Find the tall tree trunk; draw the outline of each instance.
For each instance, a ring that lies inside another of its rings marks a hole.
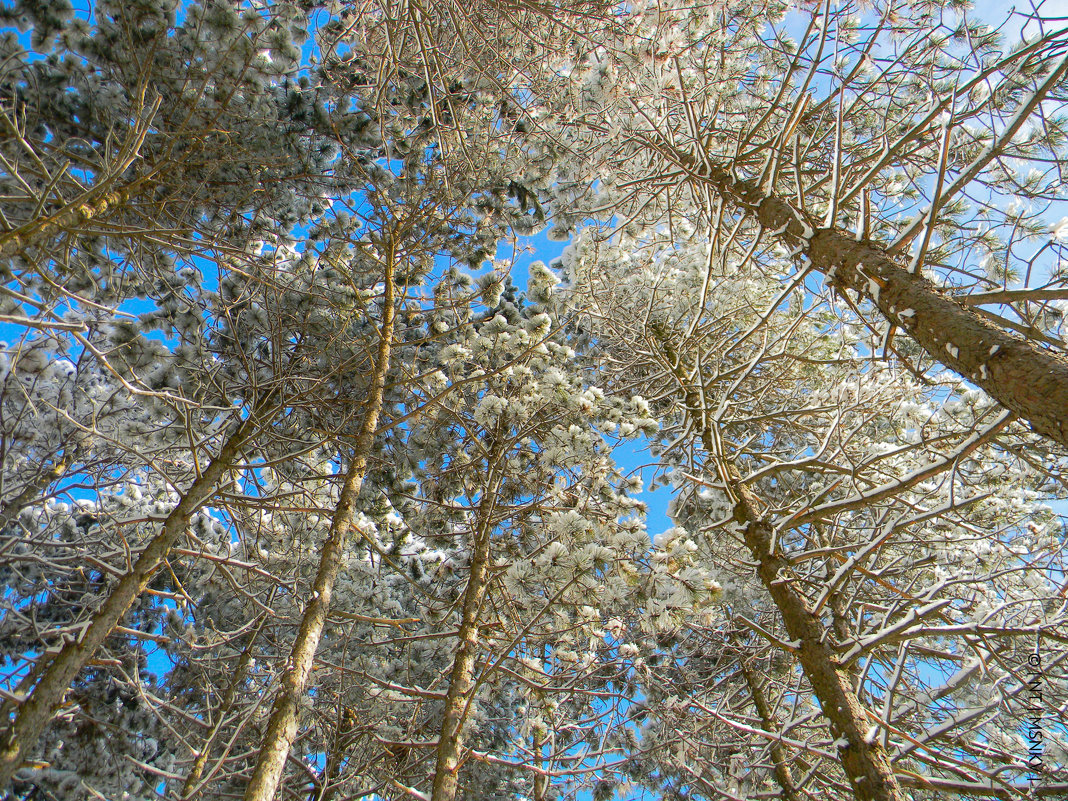
[[[142,551],[130,571],[123,575],[98,611],[94,613],[80,636],[63,644],[59,651],[52,656],[28,698],[18,707],[14,719],[0,737],[0,788],[6,787],[50,720],[77,675],[119,623],[133,602],[139,597],[178,539],[185,531],[191,517],[201,505],[211,497],[224,474],[233,466],[245,445],[263,423],[274,401],[268,400],[257,404],[249,415],[238,427],[164,520],[159,532]]]
[[[199,750],[194,752],[194,760],[183,784],[179,797],[183,801],[193,798],[199,791],[204,772],[211,754],[213,741],[218,734],[241,688],[253,659],[255,645],[269,616],[263,612],[237,662],[234,674],[217,708],[218,717],[209,734],[200,745]]]
[[[677,355],[665,335],[653,332],[683,393],[687,413],[699,429],[702,445],[734,499],[734,518],[743,527],[743,540],[756,564],[757,575],[774,602],[794,647],[794,652],[836,739],[839,760],[858,801],[906,801],[886,752],[877,740],[869,740],[867,733],[872,727],[854,690],[848,671],[838,663],[834,654],[835,638],[790,579],[790,566],[779,550],[773,546],[773,526],[759,514],[760,504],[750,488],[741,482],[734,466],[726,461],[714,429],[714,422],[703,407],[701,396],[691,384]]]
[[[749,666],[744,655],[739,650],[739,668],[749,690],[751,698],[765,730],[773,734],[779,731],[779,725],[763,691],[759,678]],[[801,801],[790,767],[790,763],[780,742],[772,740],[770,744],[770,752],[774,767],[773,773],[781,790],[780,797],[785,801]]]
[[[923,277],[895,263],[883,245],[871,240],[859,240],[834,228],[822,229],[780,197],[764,194],[755,182],[732,179],[727,172],[715,168],[705,169],[706,176],[725,197],[753,213],[765,229],[771,230],[806,257],[839,293],[849,289],[873,303],[891,324],[912,337],[928,354],[966,378],[1032,425],[1033,430],[1063,445],[1068,445],[1068,359],[1025,339],[1008,334]]]
[[[496,488],[492,462],[496,455],[496,448],[490,448],[490,479],[486,485],[486,492],[480,505],[469,574],[465,590],[457,648],[450,677],[437,749],[436,762],[431,801],[454,801],[458,788],[458,778],[463,746],[463,728],[474,685],[481,608],[488,584]]]
[[[1025,339],[1008,334],[921,276],[897,264],[888,248],[872,239],[859,239],[836,228],[818,228],[814,221],[781,197],[765,192],[757,181],[737,179],[729,171],[694,158],[664,143],[663,152],[670,153],[686,169],[710,184],[724,199],[754,215],[766,230],[771,231],[807,259],[839,293],[849,288],[874,304],[892,325],[910,335],[927,353],[986,391],[989,395],[1030,423],[1033,430],[1063,445],[1068,445],[1068,360]],[[1057,63],[1040,86],[1020,106],[1009,123],[969,166],[940,193],[939,204],[943,207],[1005,149],[1042,102],[1068,74],[1068,58]],[[922,231],[924,220],[915,220],[893,246],[899,252]]]
[[[533,778],[533,801],[547,801],[548,797],[549,784],[549,776],[547,772],[541,772],[535,774]],[[547,738],[538,731],[536,731],[533,736],[532,749],[535,761],[541,762],[544,750],[547,744]]]
[[[373,375],[363,420],[357,436],[353,454],[332,519],[328,536],[323,546],[317,573],[312,585],[312,591],[280,683],[253,773],[244,795],[245,801],[272,801],[276,794],[286,761],[297,732],[299,706],[306,692],[315,656],[328,616],[333,588],[341,567],[358,495],[364,479],[380,416],[390,361],[395,320],[394,247],[390,241],[385,261],[383,314]]]
[[[833,653],[834,639],[804,598],[787,578],[790,568],[783,556],[772,549],[772,526],[755,515],[751,499],[744,497],[735,508],[736,519],[745,526],[743,539],[757,563],[757,573],[778,609],[786,631],[796,645],[796,655],[836,739],[838,758],[859,801],[905,801],[886,752],[877,740],[868,741],[867,732],[871,727],[864,710],[853,689],[849,673],[836,660]],[[747,494],[749,490],[741,485],[735,485]]]

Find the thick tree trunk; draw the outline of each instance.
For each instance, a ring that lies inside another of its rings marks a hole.
[[[275,797],[285,764],[297,732],[299,706],[306,692],[315,656],[328,616],[333,588],[340,570],[357,500],[366,471],[382,408],[387,375],[390,363],[395,317],[394,254],[391,246],[385,262],[383,314],[373,376],[362,423],[356,441],[353,454],[332,519],[328,536],[323,546],[317,573],[312,585],[312,591],[283,674],[254,770],[244,795],[245,801],[272,801]]]
[[[727,172],[714,167],[702,169],[703,175],[725,198],[754,214],[761,224],[795,248],[839,291],[852,290],[873,303],[890,323],[913,338],[927,353],[987,392],[993,398],[1031,424],[1033,430],[1061,444],[1068,445],[1068,359],[1027,340],[1009,334],[922,277],[895,263],[882,245],[869,239],[860,241],[836,229],[821,229],[780,197],[765,194],[755,182],[733,179]]]
[[[131,605],[143,591],[178,539],[185,531],[192,515],[213,494],[218,483],[239,457],[242,449],[263,422],[269,403],[260,403],[229,438],[163,522],[160,531],[146,546],[129,572],[122,576],[100,608],[92,617],[79,638],[65,642],[50,660],[28,698],[19,706],[12,722],[0,737],[0,788],[6,787],[50,720],[76,676],[120,622]]]
[[[454,801],[457,795],[459,770],[462,760],[463,728],[474,685],[481,607],[488,586],[495,489],[495,482],[491,479],[487,484],[486,495],[479,509],[479,519],[474,541],[469,575],[465,590],[460,627],[458,631],[458,647],[454,658],[439,737],[431,801]]]

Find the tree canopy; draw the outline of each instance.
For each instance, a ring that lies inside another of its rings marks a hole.
[[[10,0],[0,13],[0,515],[0,797],[9,801],[464,799],[808,799],[1068,798],[1068,581],[1064,516],[1068,462],[1068,20],[1043,6],[1001,13],[954,0],[796,3],[417,0],[103,0],[81,9],[64,0]],[[668,522],[649,516],[645,492],[650,475],[671,497]],[[641,451],[644,473],[619,453]]]

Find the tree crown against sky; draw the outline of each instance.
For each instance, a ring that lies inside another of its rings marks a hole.
[[[1068,793],[1064,528],[1055,506],[1064,495],[1068,368],[1064,352],[1063,191],[1068,22],[1046,8],[995,20],[960,3],[655,4],[501,2],[148,2],[69,5],[20,1],[5,6],[0,73],[0,318],[6,338],[0,383],[0,791],[8,798],[511,798],[1058,798]],[[670,527],[649,526],[637,476],[612,455],[633,439],[671,490]],[[567,242],[551,261],[514,269],[530,233]]]

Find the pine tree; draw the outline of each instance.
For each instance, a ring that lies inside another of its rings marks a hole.
[[[1060,797],[1068,791],[1064,710],[1064,524],[1047,502],[1064,496],[1064,379],[1061,181],[1065,34],[1037,13],[1009,20],[1023,41],[1011,45],[964,5],[890,1],[862,6],[456,2],[438,4],[170,2],[97,3],[86,16],[61,3],[17,2],[0,13],[30,37],[4,33],[1,78],[0,322],[15,341],[0,347],[0,786],[6,798],[434,798],[748,798]],[[638,438],[673,497],[668,530],[648,532],[638,480],[614,463],[613,446]],[[569,243],[559,261],[530,265],[525,289],[502,254],[547,225]],[[1042,694],[1042,735],[1035,734],[1036,680]]]

